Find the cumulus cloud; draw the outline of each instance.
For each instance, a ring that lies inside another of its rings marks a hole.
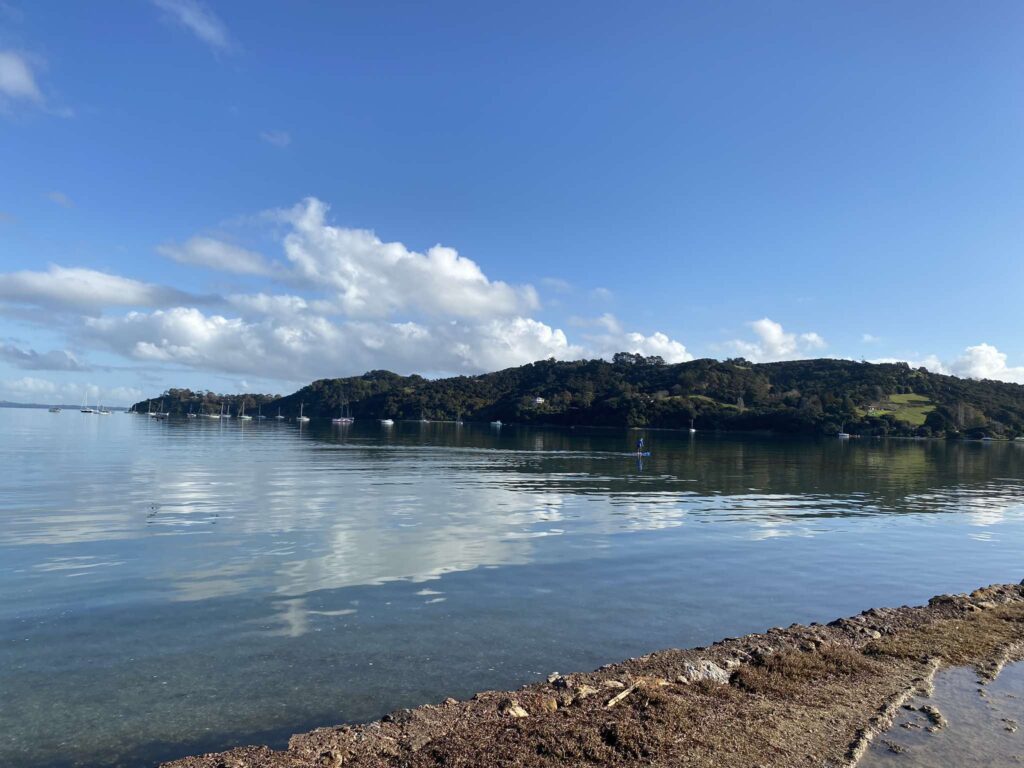
[[[196,300],[187,294],[177,290],[89,269],[51,265],[47,271],[22,271],[0,274],[0,299],[52,309],[70,309],[94,313],[110,306],[164,306]]]
[[[53,350],[46,352],[38,352],[33,349],[23,349],[11,343],[0,343],[0,359],[10,363],[19,368],[29,370],[79,371],[88,370],[88,366],[84,365],[72,354],[65,350]]]
[[[980,379],[989,379],[1024,384],[1024,366],[1009,366],[1007,362],[1008,356],[992,345],[984,343],[973,346],[967,347],[962,355],[953,361],[949,366],[952,373],[959,376]]]
[[[277,130],[265,131],[260,133],[260,138],[264,141],[272,145],[283,148],[291,145],[291,136],[287,131]]]
[[[9,50],[2,50],[0,54],[0,97],[14,101],[25,101],[37,104],[42,104],[44,100],[29,62],[24,56]]]
[[[248,374],[294,380],[356,373],[375,368],[386,368],[407,373],[473,373],[549,357],[579,357],[583,350],[569,344],[564,332],[527,317],[496,318],[479,322],[444,322],[429,326],[418,323],[365,320],[334,322],[297,304],[289,309],[286,302],[276,302],[277,315],[254,320],[203,314],[199,309],[181,307],[151,312],[132,312],[122,317],[86,318],[84,337],[135,360],[179,365],[234,374]]]
[[[879,337],[869,333],[864,333],[861,338],[862,342],[868,344],[876,343],[880,341]]]
[[[768,318],[763,318],[748,324],[756,337],[754,341],[738,339],[727,342],[726,347],[741,356],[753,362],[768,362],[808,357],[827,346],[823,338],[815,332],[797,334],[785,331],[782,325]]]
[[[284,239],[284,249],[296,276],[311,287],[336,290],[341,309],[350,316],[385,317],[401,310],[468,318],[516,315],[537,308],[539,303],[535,289],[530,286],[513,287],[503,282],[489,280],[475,262],[458,254],[455,249],[437,245],[422,253],[411,250],[400,242],[385,243],[369,230],[340,228],[326,223],[327,205],[314,198],[308,198],[296,207],[278,214],[293,227]]]
[[[27,376],[19,379],[2,381],[2,386],[6,397],[45,397],[58,393],[58,387],[55,383],[48,380]]]
[[[1013,383],[1024,384],[1024,366],[1008,366],[1008,356],[993,345],[984,342],[977,345],[967,347],[961,355],[950,361],[944,361],[934,354],[921,358],[912,359],[900,358],[886,358],[874,359],[869,362],[883,363],[905,362],[916,369],[922,367],[932,372],[958,376],[963,378],[988,379]]]
[[[385,242],[368,230],[337,227],[327,221],[327,205],[311,197],[291,209],[273,212],[270,220],[285,226],[279,236],[286,259],[273,263],[258,253],[221,240],[199,236],[158,247],[159,252],[181,263],[266,278],[262,291],[216,297],[217,311],[208,310],[214,297],[200,298],[166,287],[88,269],[52,266],[46,271],[0,273],[0,300],[10,300],[18,311],[74,310],[87,316],[70,332],[77,347],[104,349],[152,367],[185,367],[203,371],[290,381],[358,373],[377,368],[433,375],[482,372],[549,358],[609,357],[621,351],[660,356],[672,363],[693,359],[683,344],[658,331],[648,335],[623,328],[611,314],[591,324],[581,343],[572,343],[562,331],[530,315],[539,305],[535,289],[490,279],[477,263],[440,244],[420,253],[398,242]],[[74,365],[52,353],[41,355],[23,350],[7,350],[24,367]]]
[[[87,402],[93,404],[99,403],[115,406],[127,405],[137,401],[143,397],[141,390],[129,386],[103,387],[93,383],[73,382],[58,383],[47,379],[27,376],[17,379],[0,381],[0,398],[16,402],[38,402],[50,404],[62,404]]]
[[[182,245],[166,244],[156,248],[159,253],[180,263],[191,264],[221,271],[244,274],[267,275],[272,270],[262,255],[235,245],[211,238],[197,236],[191,238]]]
[[[591,350],[597,356],[609,359],[617,352],[626,352],[648,356],[656,355],[661,357],[668,363],[677,363],[692,360],[693,356],[683,344],[670,338],[662,332],[655,332],[650,335],[625,331],[614,315],[607,313],[596,320],[587,324],[598,327],[599,332],[586,334],[586,339]]]
[[[213,12],[196,0],[153,0],[154,5],[164,11],[169,18],[187,29],[199,39],[215,50],[226,50],[230,48],[231,42],[225,25]]]

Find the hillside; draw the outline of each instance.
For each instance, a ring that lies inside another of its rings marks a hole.
[[[307,415],[317,419],[335,416],[346,401],[356,419],[500,420],[507,423],[685,428],[692,422],[700,430],[768,430],[785,433],[830,434],[842,429],[859,435],[882,435],[1013,438],[1024,434],[1024,386],[999,382],[967,380],[911,368],[905,363],[879,364],[827,359],[756,364],[740,359],[722,361],[703,359],[669,366],[660,359],[622,353],[611,362],[600,360],[559,362],[547,360],[482,375],[429,380],[419,376],[402,376],[386,371],[372,371],[357,377],[318,380],[283,398],[260,395],[230,396],[233,403],[245,396],[249,410],[262,401],[265,414],[297,415],[302,402]],[[220,396],[173,389],[162,396],[166,410],[181,414],[205,401],[205,408],[216,408]],[[141,401],[135,409],[146,411],[150,401]]]

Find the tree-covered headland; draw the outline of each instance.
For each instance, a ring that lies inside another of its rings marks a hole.
[[[264,415],[296,416],[302,403],[305,415],[321,419],[339,415],[344,407],[356,419],[411,419],[487,421],[528,424],[669,428],[695,427],[701,430],[765,430],[784,433],[831,434],[844,430],[854,435],[1013,438],[1024,435],[1024,386],[988,380],[970,380],[934,373],[902,363],[873,363],[826,359],[754,364],[740,358],[724,360],[703,359],[668,365],[662,359],[620,352],[613,360],[541,361],[487,374],[434,379],[375,370],[356,377],[317,380],[290,395],[219,395],[176,388],[134,406],[143,412],[163,399],[164,409],[178,415],[197,410],[217,411],[223,401],[235,412],[242,401],[250,413],[261,403]]]

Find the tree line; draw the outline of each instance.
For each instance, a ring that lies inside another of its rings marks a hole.
[[[658,357],[619,353],[612,360],[542,361],[481,375],[431,379],[377,370],[349,378],[320,379],[285,397],[257,394],[223,395],[177,388],[135,405],[141,411],[163,399],[165,410],[180,415],[191,409],[217,410],[222,402],[235,411],[241,403],[250,411],[262,403],[265,415],[297,416],[302,403],[305,415],[315,418],[338,416],[343,410],[358,419],[411,419],[489,421],[538,425],[679,428],[758,431],[804,434],[833,434],[841,431],[868,436],[972,437],[1014,438],[1024,434],[1024,386],[987,380],[979,381],[932,373],[903,363],[874,363],[824,359],[755,364],[741,358],[724,360],[704,359],[669,365]]]

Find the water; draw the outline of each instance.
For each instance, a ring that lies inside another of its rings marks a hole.
[[[321,725],[370,719],[397,708],[531,682],[553,671],[584,670],[661,647],[690,646],[790,622],[826,621],[873,606],[921,602],[934,594],[1024,578],[1024,445],[906,441],[813,440],[648,432],[652,456],[641,466],[627,451],[637,433],[503,428],[473,425],[359,423],[347,429],[314,423],[182,421],[0,409],[0,766],[143,766],[190,753],[257,741],[283,746],[289,734]]]
[[[1024,681],[1024,664],[1017,663],[1006,667],[994,681],[982,685],[975,670],[963,667],[939,671],[936,678],[934,696],[914,699],[912,705],[919,707],[926,704],[936,706],[949,723],[937,732],[927,732],[930,722],[922,713],[902,710],[888,732],[872,743],[858,768],[933,768],[937,766],[955,766],[959,768],[995,768],[1024,765]]]

